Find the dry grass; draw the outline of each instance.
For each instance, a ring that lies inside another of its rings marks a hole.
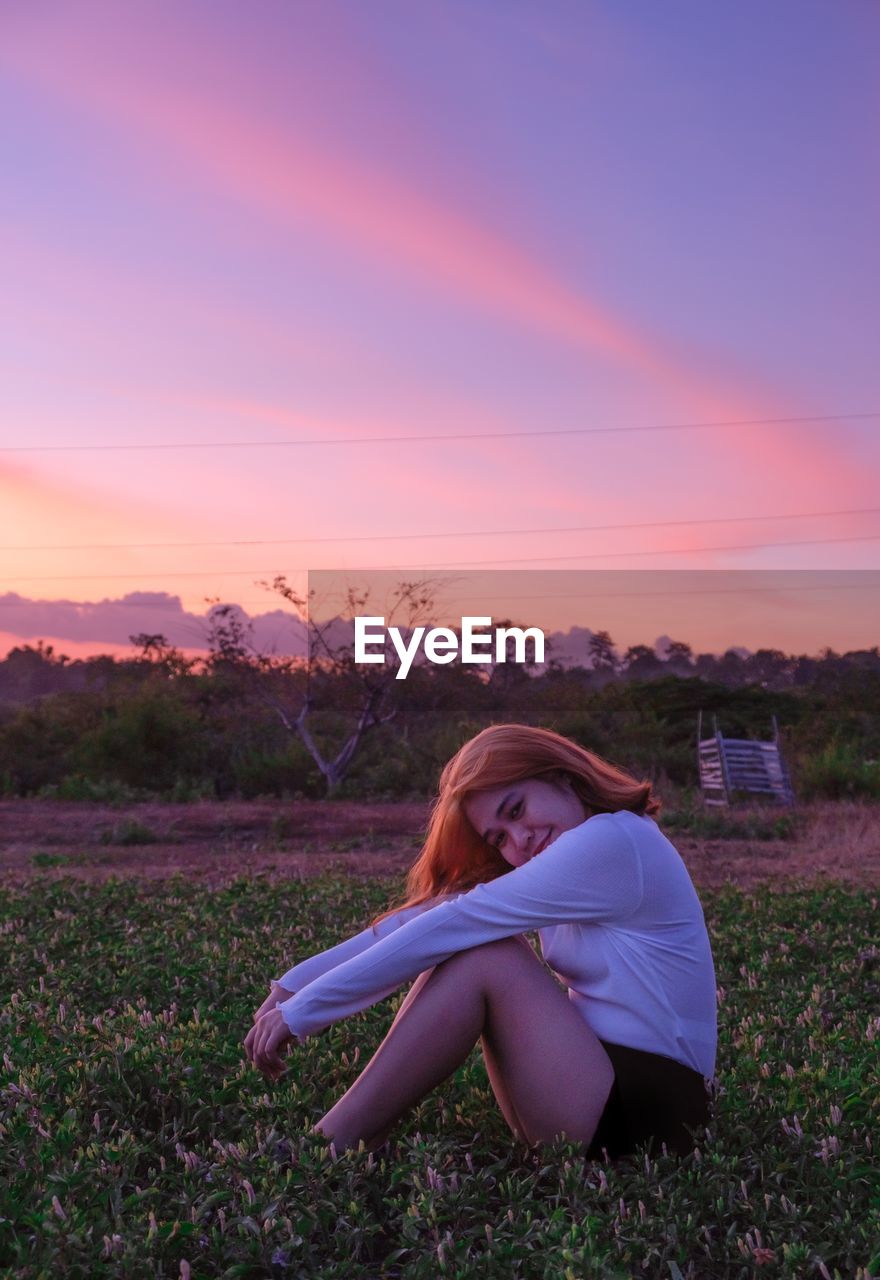
[[[0,871],[7,882],[23,883],[35,875],[101,881],[113,876],[160,880],[179,874],[219,887],[242,874],[274,874],[281,878],[297,878],[339,872],[362,876],[392,875],[406,870],[416,853],[427,814],[426,805],[409,803],[373,804],[274,801],[180,804],[153,802],[118,808],[93,804],[35,800],[0,801]],[[148,844],[125,838],[138,829],[152,837]]]
[[[179,873],[212,886],[224,885],[243,873],[294,879],[338,871],[356,876],[403,875],[418,850],[428,807],[421,803],[285,802],[278,801],[178,804],[150,803],[119,807],[34,800],[0,802],[0,869],[6,882],[22,883],[36,876],[70,876],[97,882],[112,876],[162,880]],[[794,836],[780,840],[709,838],[678,832],[672,837],[698,886],[715,887],[731,882],[748,888],[764,882],[778,885],[824,877],[852,885],[876,885],[880,879],[880,806],[844,802],[808,805],[798,811]]]
[[[850,802],[824,802],[802,807],[798,812],[797,830],[793,838],[773,841],[708,839],[678,836],[674,840],[697,885],[719,887],[727,882],[749,887],[768,882],[782,886],[796,881],[825,878],[855,886],[874,886],[880,882],[880,806]]]

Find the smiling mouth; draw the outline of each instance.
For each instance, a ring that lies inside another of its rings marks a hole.
[[[550,841],[550,839],[552,828],[550,828],[545,836],[544,840],[540,844],[535,850],[534,854],[531,856],[536,856],[541,853]]]

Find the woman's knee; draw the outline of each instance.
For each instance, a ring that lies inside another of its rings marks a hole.
[[[460,969],[464,968],[486,970],[518,964],[525,960],[539,961],[525,935],[516,935],[481,944],[458,952],[436,966],[438,971],[453,968]]]

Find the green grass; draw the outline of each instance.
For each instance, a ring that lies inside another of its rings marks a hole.
[[[686,834],[705,839],[730,839],[775,841],[792,839],[797,835],[802,824],[797,812],[775,808],[738,812],[734,809],[721,808],[710,809],[699,808],[664,811],[660,815],[660,826],[666,831]]]
[[[692,1157],[637,1158],[613,1168],[587,1163],[566,1143],[532,1154],[512,1141],[496,1108],[478,1052],[410,1116],[384,1154],[333,1155],[308,1129],[350,1083],[385,1031],[399,997],[338,1025],[296,1049],[284,1081],[270,1087],[242,1060],[241,1041],[271,975],[338,938],[340,903],[351,933],[384,903],[387,890],[378,884],[246,882],[212,893],[181,878],[158,888],[119,880],[92,887],[67,878],[0,895],[0,963],[6,979],[0,1042],[5,1048],[0,1096],[0,1274],[12,1277],[180,1277],[248,1277],[425,1277],[692,1277],[861,1277],[880,1274],[877,1053],[880,1040],[878,950],[871,945],[878,903],[869,893],[809,886],[785,894],[724,892],[705,899],[722,998],[715,1118]]]
[[[54,854],[44,851],[38,851],[32,855],[31,860],[32,865],[36,867],[45,868],[57,866],[68,865],[74,860],[74,856],[66,853]]]

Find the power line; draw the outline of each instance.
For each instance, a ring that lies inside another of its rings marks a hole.
[[[790,586],[776,582],[769,586],[755,586],[676,588],[660,591],[578,592],[519,593],[514,596],[486,594],[478,596],[455,595],[456,603],[471,601],[486,602],[499,599],[506,603],[539,600],[579,600],[633,598],[665,598],[682,595],[753,594],[773,594],[779,592],[863,591],[871,588],[880,589],[880,570],[848,570],[855,573],[873,575],[875,582],[826,583],[815,585],[798,584]],[[754,572],[746,570],[662,570],[659,572],[726,574],[732,572]],[[761,573],[839,573],[839,570],[760,570]],[[264,604],[262,600],[237,600],[239,606]]]
[[[660,591],[584,592],[555,594],[541,593],[517,595],[515,601],[557,599],[604,599],[657,597],[662,598],[681,595],[752,594],[771,594],[782,591],[808,592],[817,591],[862,591],[872,586],[880,590],[880,577],[875,583],[839,583],[808,586],[800,585],[788,586],[776,583],[766,587],[712,587],[684,588]],[[457,602],[472,600],[480,601],[498,599],[509,600],[507,596],[497,597],[489,596],[456,596]],[[759,572],[835,572],[840,571],[763,570]],[[875,570],[857,570],[849,572],[871,573],[877,575]],[[684,570],[670,572],[701,572]],[[730,571],[706,571],[714,573]]]
[[[751,550],[760,550],[782,547],[808,546],[871,541],[880,541],[880,534],[837,538],[809,539],[706,547],[647,549],[635,551],[614,551],[577,553],[569,555],[538,556],[488,560],[468,560],[465,568],[481,565],[531,564],[549,561],[558,562],[587,559],[623,558]],[[414,568],[433,568],[458,567],[461,562],[453,562],[452,566],[447,566],[446,562],[427,563],[410,566],[386,566],[391,570]]]
[[[0,446],[0,453],[10,453],[167,451],[225,449],[272,448],[451,442],[467,440],[608,434],[614,435],[641,432],[658,432],[682,430],[720,430],[732,428],[813,423],[837,423],[880,418],[879,411],[830,415],[807,415],[787,417],[688,423],[650,424],[620,427],[549,428],[545,430],[466,432],[446,434],[370,436],[359,436],[343,438],[311,438],[288,440],[230,441],[65,445]]]
[[[351,572],[409,571],[425,569],[449,569],[511,564],[520,565],[547,562],[568,562],[573,560],[623,558],[768,549],[782,547],[828,545],[846,543],[880,541],[880,534],[838,538],[811,539],[717,546],[635,550],[619,552],[588,552],[562,556],[554,555],[476,561],[471,559],[463,567],[460,562],[424,562],[408,565],[355,566],[346,571]],[[18,576],[4,579],[7,583],[16,582],[103,580],[125,580],[149,578],[174,579],[182,578],[245,577],[255,574],[285,575],[296,572],[310,572],[306,569],[272,567],[243,570],[159,571],[152,573],[135,572],[106,574],[46,575]]]
[[[20,545],[0,546],[0,552],[31,551],[72,551],[164,549],[305,545],[462,538],[592,532],[711,525],[880,514],[880,507],[832,511],[788,513],[676,520],[583,525],[579,526],[433,532],[427,533],[310,537],[294,539],[276,539],[142,543],[106,543],[96,544]]]
[[[706,573],[715,576],[733,573],[813,574],[818,573],[837,574],[847,572],[873,576],[871,583],[863,581],[810,585],[777,583],[764,587],[741,586],[727,587],[701,586],[694,588],[676,588],[660,591],[586,592],[536,592],[518,593],[514,596],[507,594],[455,595],[456,602],[501,600],[506,603],[539,600],[571,600],[662,597],[685,595],[761,593],[765,594],[779,592],[863,591],[867,589],[880,589],[880,570],[868,569],[834,570],[709,570],[688,569],[684,570],[625,570],[619,571],[587,570],[591,573],[618,572],[627,574],[644,572],[682,574]],[[263,605],[272,601],[242,598],[233,602],[240,607]],[[272,609],[273,613],[280,611],[279,606]],[[291,612],[290,617],[295,618],[300,616]]]

